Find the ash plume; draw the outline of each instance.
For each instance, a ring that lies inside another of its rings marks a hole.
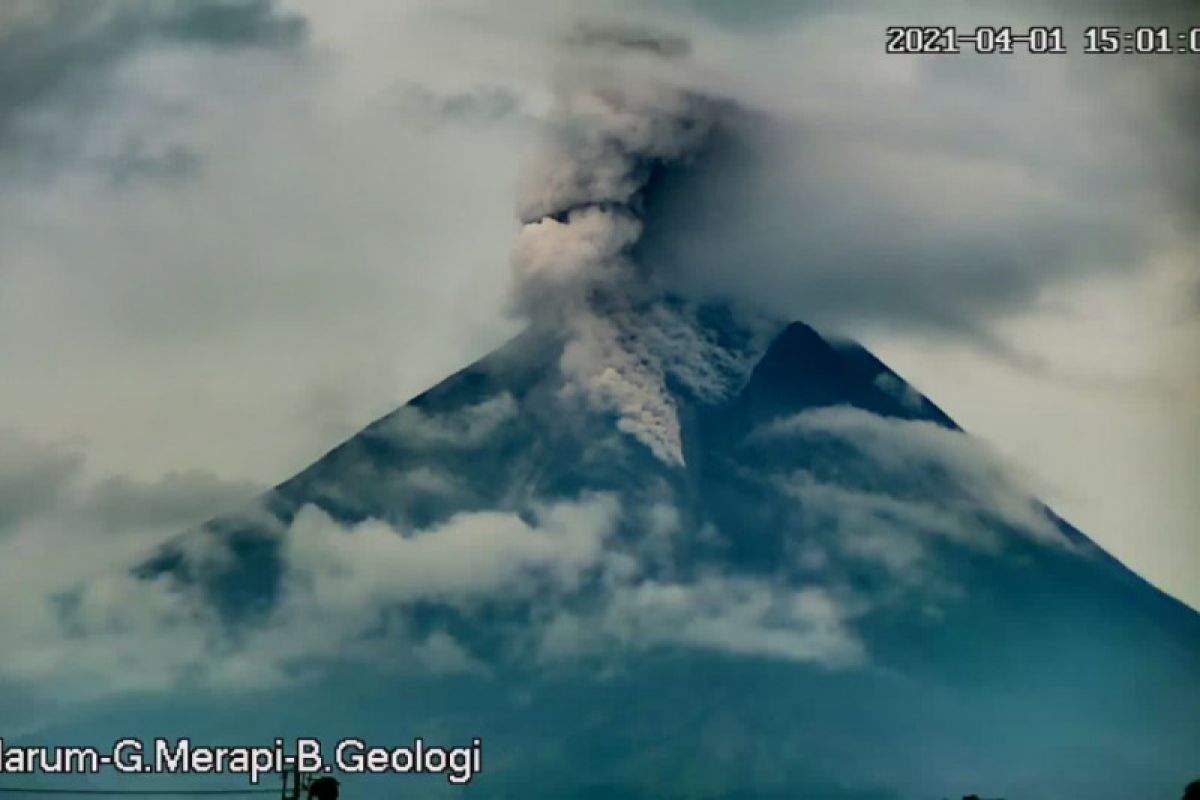
[[[565,393],[579,395],[592,410],[617,415],[619,429],[635,437],[665,463],[684,464],[678,416],[665,380],[672,367],[658,343],[686,339],[699,348],[715,347],[699,332],[679,335],[689,320],[657,303],[662,294],[651,271],[633,261],[631,252],[644,233],[643,192],[656,171],[696,158],[719,119],[722,105],[712,98],[659,83],[607,80],[589,82],[561,92],[547,147],[528,170],[517,206],[522,226],[513,251],[514,308],[537,325],[566,332],[567,342],[560,365],[566,382]],[[669,40],[623,31],[621,36],[602,35],[603,31],[590,28],[584,43],[674,55],[687,50],[679,45],[648,47],[645,42]],[[696,386],[699,395],[716,391],[710,386]]]

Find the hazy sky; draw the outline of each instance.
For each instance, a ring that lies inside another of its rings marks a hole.
[[[989,4],[924,2],[922,11],[881,3],[669,1],[583,3],[438,0],[391,2],[72,3],[43,0],[0,5],[0,525],[49,508],[60,524],[46,542],[111,548],[114,560],[286,477],[368,422],[519,330],[507,303],[521,170],[538,146],[561,70],[561,43],[581,21],[651,26],[688,41],[690,53],[668,67],[668,79],[735,101],[748,111],[747,147],[695,172],[686,203],[665,203],[655,244],[679,287],[696,294],[732,296],[858,339],[1031,477],[1058,511],[1155,584],[1200,608],[1200,298],[1197,56],[901,56],[884,54],[883,27],[919,20],[980,24],[1066,24],[1069,45],[1078,52],[1084,25],[1116,21],[1181,24],[1172,4]]]

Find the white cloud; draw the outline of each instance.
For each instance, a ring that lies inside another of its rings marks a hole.
[[[498,433],[502,427],[517,416],[518,406],[512,395],[506,391],[476,403],[447,413],[432,415],[415,406],[406,406],[398,410],[375,429],[378,433],[392,437],[403,446],[417,449],[446,447],[458,449],[478,447]]]
[[[510,512],[478,512],[459,514],[433,529],[403,536],[384,523],[369,521],[345,529],[319,510],[308,506],[298,515],[283,543],[288,570],[288,592],[299,592],[301,599],[288,598],[284,603],[301,602],[312,611],[324,613],[423,599],[478,599],[497,593],[530,593],[547,586],[569,589],[577,583],[582,571],[597,561],[615,522],[616,504],[613,498],[603,497],[574,504],[560,504],[543,509],[535,525]]]
[[[451,473],[427,467],[418,467],[402,473],[398,477],[399,484],[409,491],[447,497],[452,497],[463,490],[459,482]]]
[[[881,372],[876,377],[873,382],[876,387],[900,401],[903,407],[912,410],[921,410],[924,406],[924,402],[920,393],[911,385],[888,372]]]
[[[202,474],[170,475],[150,483],[119,476],[97,481],[86,476],[83,457],[67,445],[49,445],[5,437],[0,452],[0,495],[16,499],[22,487],[37,486],[39,492],[26,494],[24,502],[6,503],[0,525],[0,638],[8,643],[0,678],[52,689],[64,680],[63,692],[84,694],[165,689],[176,682],[179,670],[202,659],[213,641],[208,632],[212,613],[193,596],[163,582],[137,579],[129,571],[171,537],[221,510],[246,502],[259,488]],[[185,543],[193,553],[201,553],[204,537],[193,537]]]
[[[406,535],[381,522],[370,521],[347,528],[313,507],[305,507],[279,539],[284,569],[280,598],[268,619],[236,632],[228,628],[204,594],[201,585],[165,575],[154,579],[135,577],[131,570],[160,538],[138,537],[135,547],[116,547],[117,541],[104,541],[103,558],[86,558],[86,567],[72,564],[52,582],[45,560],[32,558],[25,539],[4,541],[0,564],[19,571],[4,579],[6,607],[23,612],[5,615],[1,631],[12,653],[0,667],[0,678],[81,698],[111,694],[165,690],[189,682],[247,689],[300,678],[333,662],[366,658],[415,668],[458,671],[480,667],[444,630],[417,636],[400,626],[375,642],[370,635],[389,611],[423,599],[466,607],[492,598],[518,603],[550,590],[558,594],[575,589],[583,572],[598,563],[615,521],[614,499],[604,496],[541,508],[533,525],[512,513],[484,512],[458,515],[440,526]],[[212,535],[196,532],[182,541],[204,545],[187,549],[191,567],[200,575],[221,571],[229,560]],[[99,533],[82,527],[71,532],[73,537]],[[32,541],[50,543],[41,529]],[[19,581],[21,572],[34,576],[32,581]]]
[[[63,446],[47,446],[10,430],[0,428],[0,535],[9,524],[27,514],[53,505],[64,488],[77,474],[82,465],[82,457],[77,451]]]
[[[202,469],[266,484],[287,476],[366,423],[502,341],[518,327],[504,318],[505,256],[517,228],[511,209],[519,157],[526,147],[528,121],[499,117],[480,127],[440,118],[436,137],[421,126],[437,109],[402,108],[388,102],[396,82],[421,83],[438,70],[420,58],[394,59],[417,45],[387,44],[392,61],[367,70],[368,48],[255,52],[172,47],[164,40],[146,40],[89,79],[105,101],[83,105],[50,93],[38,111],[80,140],[86,156],[0,188],[0,340],[6,345],[3,424],[43,438],[88,437],[90,469],[152,479],[172,470]],[[101,165],[132,143],[152,154],[183,146],[198,156],[198,170],[177,180],[136,179],[115,185]],[[502,72],[495,79],[521,89],[522,81]]]
[[[816,663],[831,667],[855,666],[865,658],[865,649],[848,625],[845,607],[824,589],[775,586],[763,579],[709,576],[690,583],[663,583],[651,580],[628,585],[617,591],[598,617],[580,616],[564,612],[555,616],[545,630],[541,643],[541,657],[549,659],[591,654],[603,656],[616,652],[682,646],[735,654]]]
[[[706,575],[689,581],[648,579],[642,572],[643,557],[612,538],[619,510],[614,497],[600,497],[542,507],[531,524],[510,513],[484,512],[462,514],[435,528],[405,536],[376,521],[345,528],[314,509],[305,509],[292,527],[283,551],[286,565],[283,597],[267,628],[274,656],[297,647],[289,660],[311,660],[321,647],[338,653],[378,622],[382,611],[422,600],[442,602],[467,614],[482,604],[528,604],[533,610],[528,627],[511,631],[510,657],[524,658],[522,641],[531,643],[535,657],[543,661],[597,656],[619,660],[623,653],[651,648],[680,647],[819,663],[834,667],[852,666],[865,659],[865,651],[851,629],[846,608],[824,589],[788,587],[765,578]],[[436,649],[448,665],[475,670],[486,669],[464,642],[454,642],[442,631],[434,644],[387,640],[381,648]],[[670,536],[679,523],[678,512],[657,503],[647,511],[656,529],[650,535]],[[305,642],[303,628],[342,631],[343,644]],[[584,585],[601,587],[599,596],[583,591],[585,611],[565,612]],[[371,657],[380,658],[379,648],[371,648]]]
[[[820,532],[832,548],[851,556],[876,561],[900,577],[916,578],[920,562],[928,555],[929,537],[938,537],[985,552],[995,552],[999,547],[995,532],[984,525],[976,505],[937,499],[910,499],[892,496],[883,491],[861,491],[818,481],[810,473],[798,472],[777,481],[783,491],[798,502],[802,529],[809,533]]]
[[[1001,458],[967,434],[924,421],[888,418],[850,407],[832,407],[809,410],[776,421],[755,432],[751,439],[766,440],[782,437],[816,438],[831,437],[850,445],[869,458],[870,469],[877,469],[891,482],[891,490],[910,495],[916,485],[918,497],[933,498],[942,509],[966,502],[973,511],[995,515],[999,520],[1043,542],[1064,546],[1068,544],[1032,491]],[[925,527],[949,534],[956,531],[960,537],[979,536],[939,511],[932,518],[927,511],[893,504],[889,511],[902,516],[925,515]],[[822,492],[821,487],[799,485],[797,491]],[[881,503],[891,503],[871,498],[877,512]],[[946,494],[949,490],[963,495],[960,500]]]
[[[135,577],[130,568],[146,555],[144,547],[115,554],[86,571],[63,575],[52,590],[23,586],[20,615],[1,630],[14,655],[0,666],[0,679],[81,701],[116,694],[167,691],[186,685],[245,690],[303,681],[339,664],[361,662],[400,671],[488,673],[498,662],[473,651],[474,642],[441,628],[421,629],[408,614],[416,604],[436,604],[474,625],[486,608],[525,609],[526,622],[509,622],[491,631],[506,641],[500,659],[521,661],[618,661],[625,655],[649,649],[682,648],[806,662],[842,669],[862,663],[867,653],[852,629],[849,606],[818,586],[790,586],[771,578],[710,573],[691,578],[670,578],[672,555],[669,538],[681,535],[679,512],[659,501],[634,518],[646,523],[645,538],[626,545],[616,535],[621,508],[613,495],[599,495],[534,507],[528,515],[494,511],[462,513],[429,528],[404,533],[375,519],[347,527],[313,506],[303,508],[288,528],[277,530],[281,571],[278,596],[269,614],[231,629],[204,593],[202,578],[229,568],[229,554],[212,534],[194,534],[183,539],[191,579]],[[667,569],[652,579],[644,570],[652,560]]]

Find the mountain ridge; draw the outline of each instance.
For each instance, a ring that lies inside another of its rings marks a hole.
[[[967,773],[1012,797],[1049,798],[1081,793],[1113,800],[1182,784],[1200,740],[1189,715],[1200,712],[1200,615],[1142,580],[1035,499],[945,414],[859,345],[830,343],[802,322],[783,326],[770,338],[725,328],[731,319],[678,308],[700,331],[680,335],[671,316],[660,331],[626,333],[640,369],[655,369],[658,352],[678,357],[681,340],[703,354],[714,340],[729,351],[708,365],[679,358],[690,371],[661,373],[680,426],[682,461],[674,464],[621,426],[639,407],[595,407],[562,367],[572,334],[529,330],[371,423],[269,493],[253,509],[215,519],[145,564],[139,575],[200,593],[243,642],[289,618],[280,611],[306,596],[304,631],[346,593],[370,603],[347,634],[330,627],[328,692],[340,696],[348,684],[451,685],[471,706],[444,697],[420,711],[458,731],[479,729],[501,741],[503,767],[480,796],[510,796],[533,769],[561,796],[767,796],[813,790],[838,798],[922,796],[915,789],[952,794]],[[440,652],[437,662],[390,679],[364,677],[338,657],[369,645],[395,654]],[[440,561],[423,574],[402,566],[467,528],[479,545],[445,546],[478,579],[456,584]],[[740,772],[715,765],[712,743],[730,738],[767,761]],[[670,791],[643,769],[648,757],[661,769],[695,771],[688,792]],[[550,747],[530,728],[552,721],[564,731],[562,742]],[[197,535],[222,552],[214,561],[193,555]],[[504,698],[523,687],[539,698],[517,708]],[[583,720],[566,719],[557,702],[587,710]],[[390,581],[389,563],[415,584]],[[908,721],[925,718],[929,729],[914,735]],[[401,639],[389,638],[387,620],[398,621]],[[664,694],[664,682],[694,686]],[[665,722],[694,717],[696,729]],[[601,708],[618,697],[624,714]]]

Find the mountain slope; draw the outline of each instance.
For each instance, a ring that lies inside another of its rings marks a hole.
[[[766,339],[720,310],[691,310],[706,358],[663,360],[669,407],[678,419],[682,461],[675,464],[630,433],[639,405],[597,409],[565,376],[571,337],[530,331],[374,423],[248,508],[182,538],[140,569],[139,576],[200,593],[238,643],[268,638],[282,626],[292,639],[317,636],[321,650],[274,648],[270,667],[307,688],[304,705],[281,716],[298,729],[344,734],[484,736],[490,761],[472,796],[525,796],[533,775],[547,797],[932,797],[972,791],[1012,798],[1170,796],[1188,777],[1200,748],[1200,616],[1146,584],[1045,508],[941,411],[858,345],[830,343],[799,322]],[[633,352],[679,354],[669,326],[633,335],[654,346]],[[228,658],[264,657],[231,644]]]

